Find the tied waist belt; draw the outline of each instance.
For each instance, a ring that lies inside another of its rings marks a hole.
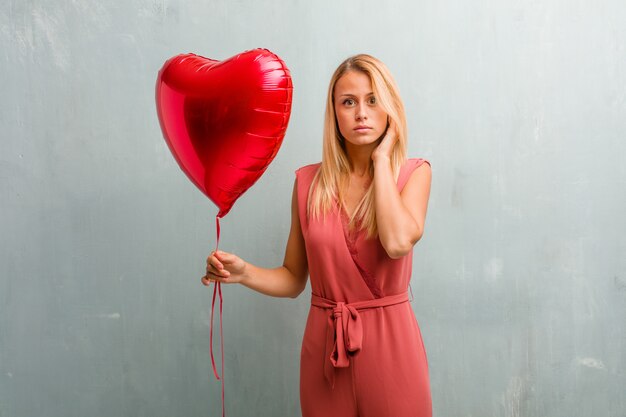
[[[369,309],[399,304],[409,301],[408,292],[376,299],[356,302],[352,303],[338,302],[324,298],[312,293],[311,305],[326,309],[333,309],[328,318],[327,336],[325,357],[324,374],[331,387],[334,388],[335,376],[335,368],[350,367],[348,352],[354,354],[362,348],[363,329],[359,311]]]

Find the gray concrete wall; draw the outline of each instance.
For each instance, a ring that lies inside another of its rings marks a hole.
[[[333,68],[348,55],[367,51],[386,62],[399,83],[408,111],[411,157],[426,157],[432,162],[433,182],[425,235],[415,248],[412,304],[423,334],[429,359],[435,416],[626,417],[626,192],[626,3],[620,0],[576,1],[555,0],[535,1],[337,2],[175,1],[0,1],[0,417],[218,416],[221,389],[210,368],[209,337],[210,292],[200,284],[206,256],[215,246],[215,206],[188,181],[165,146],[156,117],[154,89],[157,72],[167,58],[186,51],[221,60],[247,49],[266,47],[281,56],[293,72],[294,96],[291,122],[281,150],[266,173],[223,220],[220,247],[262,267],[281,265],[289,227],[289,206],[294,168],[320,160],[324,96]],[[297,299],[272,299],[238,286],[223,287],[227,413],[232,416],[299,416],[299,350],[309,302],[308,290]],[[219,337],[214,340],[219,368]]]

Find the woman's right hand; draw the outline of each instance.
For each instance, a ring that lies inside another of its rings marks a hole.
[[[235,254],[222,251],[212,251],[207,259],[206,274],[201,280],[205,286],[209,286],[211,281],[220,282],[227,284],[234,283],[241,283],[244,277],[246,262]]]

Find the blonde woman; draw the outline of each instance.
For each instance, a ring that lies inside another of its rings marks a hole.
[[[297,168],[293,190],[291,229],[282,266],[268,269],[250,264],[234,254],[221,251],[211,253],[207,260],[206,275],[201,282],[239,283],[268,296],[296,298],[304,291],[309,274],[311,279],[311,305],[302,342],[300,372],[300,403],[303,417],[383,417],[430,417],[432,413],[427,358],[419,327],[410,304],[408,292],[412,269],[413,247],[423,235],[431,182],[431,164],[423,158],[407,158],[407,131],[404,107],[392,75],[382,62],[366,53],[347,58],[335,71],[329,85],[325,115],[322,162]]]

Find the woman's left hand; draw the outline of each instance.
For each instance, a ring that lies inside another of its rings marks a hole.
[[[390,119],[389,126],[386,134],[379,144],[374,150],[371,157],[373,161],[377,159],[377,158],[382,157],[390,158],[393,149],[397,141],[398,137],[398,133],[396,125],[394,121]]]

